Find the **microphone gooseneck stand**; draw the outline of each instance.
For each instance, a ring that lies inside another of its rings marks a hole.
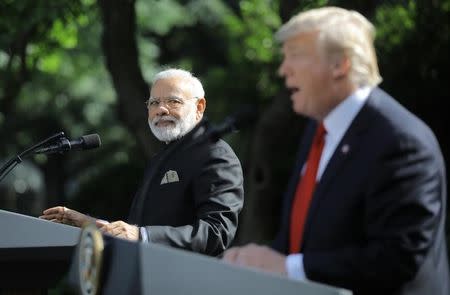
[[[53,135],[32,146],[24,151],[18,154],[12,158],[7,162],[0,168],[0,182],[4,179],[9,172],[13,170],[16,165],[22,162],[24,158],[32,154],[37,150],[47,145],[52,143],[61,138],[65,137],[65,136],[64,132],[60,132],[58,133]]]

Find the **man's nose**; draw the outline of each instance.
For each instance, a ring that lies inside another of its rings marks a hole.
[[[292,73],[292,68],[286,60],[286,58],[282,58],[284,59],[282,60],[279,68],[278,69],[278,75],[281,77],[285,77]]]
[[[170,113],[168,108],[165,104],[161,104],[161,103],[157,106],[156,111],[156,115],[159,116],[168,115]]]
[[[285,60],[284,59],[278,69],[278,75],[281,77],[283,77],[287,75],[287,69],[288,71]]]

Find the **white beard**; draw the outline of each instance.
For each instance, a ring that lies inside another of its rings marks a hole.
[[[159,140],[167,143],[179,139],[185,135],[195,127],[196,123],[196,114],[195,109],[188,113],[188,115],[184,118],[177,119],[171,115],[159,116],[155,117],[152,121],[148,120],[149,125],[152,132]],[[161,127],[156,126],[157,123],[163,121],[169,121],[175,123],[175,126]]]

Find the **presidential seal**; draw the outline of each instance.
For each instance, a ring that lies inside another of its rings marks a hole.
[[[81,232],[78,248],[78,270],[80,294],[85,295],[94,295],[98,293],[99,289],[99,283],[102,260],[104,245],[102,234],[100,232],[94,224],[89,224],[84,226]]]

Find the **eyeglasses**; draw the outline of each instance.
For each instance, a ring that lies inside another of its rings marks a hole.
[[[183,99],[178,97],[172,96],[168,97],[160,98],[149,98],[145,103],[148,109],[155,109],[162,105],[162,104],[171,109],[176,109],[180,108],[185,104],[185,100],[192,99],[199,99],[196,97],[189,98],[187,99]]]

